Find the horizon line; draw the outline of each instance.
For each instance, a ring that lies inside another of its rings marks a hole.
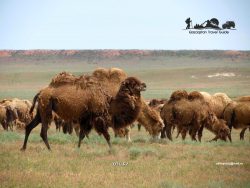
[[[100,48],[93,49],[95,48],[87,49],[46,49],[40,48],[42,49],[36,48],[38,49],[0,49],[0,51],[43,51],[41,50],[50,51],[61,51],[63,50],[68,51],[72,50],[79,51],[91,51],[98,50],[103,51],[108,50],[106,51],[111,50],[109,51],[114,50],[112,51],[118,50],[131,51],[135,50],[144,51],[250,51],[250,50],[246,50],[230,49],[138,49],[140,48],[136,49],[118,49],[106,48],[100,49],[102,48],[98,49]]]

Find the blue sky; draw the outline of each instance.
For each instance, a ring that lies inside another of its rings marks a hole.
[[[189,49],[208,49],[237,50],[250,50],[250,1],[246,0],[157,0],[124,0],[122,1],[114,0],[23,0],[0,0],[0,49],[164,49],[168,50]],[[219,19],[220,25],[229,20],[235,21],[237,30],[232,31],[227,35],[192,35],[182,29],[186,28],[185,19],[190,16],[194,23],[201,23],[214,17]]]

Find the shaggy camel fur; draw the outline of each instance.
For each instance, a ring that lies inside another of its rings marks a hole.
[[[217,116],[214,115],[216,114],[211,115],[215,117],[213,117],[212,116],[212,121],[214,121],[210,124],[206,124],[206,128],[210,131],[216,135],[214,139],[210,140],[213,141],[217,141],[217,139],[222,139],[220,140],[226,141],[228,137],[230,142],[231,142],[231,137],[230,130],[226,124],[226,121],[222,119],[218,119]],[[202,136],[201,134],[200,137]]]
[[[200,92],[203,96],[205,100],[210,106],[212,110],[216,115],[219,118],[223,118],[223,112],[225,108],[232,100],[224,93],[216,93],[213,95],[208,94],[210,93],[204,92]]]
[[[235,99],[235,101],[240,102],[250,102],[250,96],[241,96],[243,97],[239,97]],[[244,140],[244,136],[245,132],[247,129],[248,128],[243,128],[240,134],[240,139],[243,140]],[[249,131],[250,133],[250,129],[249,127]]]
[[[13,109],[12,110],[11,106],[4,104],[5,105],[1,104],[0,105],[0,122],[2,125],[3,129],[8,131],[9,127],[13,132],[13,126],[14,122],[17,118],[17,112],[15,108]]]
[[[18,117],[18,119],[21,123],[28,124],[31,120],[33,118],[33,114],[29,114],[29,111],[32,105],[30,101],[28,100],[23,100],[15,98],[8,100],[6,99],[1,102],[2,105],[10,106],[13,110],[16,109]]]
[[[62,129],[64,134],[72,134],[73,130],[74,129],[77,136],[79,136],[79,132],[80,126],[79,128],[79,123],[76,122],[78,121],[65,121],[54,112],[52,112],[52,118],[50,124],[49,122],[49,127],[53,120],[56,127],[56,131],[59,131],[59,133],[62,127]]]
[[[221,119],[218,119],[207,102],[205,100],[202,94],[197,91],[194,91],[188,94],[188,101],[192,103],[191,106],[195,112],[196,120],[193,121],[201,121],[197,123],[198,137],[199,141],[201,141],[202,134],[203,130],[204,127],[216,135],[214,139],[210,140],[213,141],[217,141],[218,138],[225,141],[226,141],[228,137],[231,142],[231,136],[229,128],[227,126],[225,121]],[[186,127],[185,126],[183,130],[183,126],[178,126],[178,130],[182,133],[182,137],[185,138],[187,130],[189,129],[189,132],[192,138],[192,132],[196,129],[194,125],[192,125],[192,123],[190,128]],[[184,113],[185,115],[185,111],[183,112],[178,111],[180,112],[178,113]],[[186,112],[190,113],[190,109]],[[186,116],[189,118],[192,116]]]
[[[152,108],[155,109],[160,112],[161,110],[161,109],[166,102],[168,102],[168,100],[166,99],[154,99],[150,100],[150,101],[148,105]]]
[[[79,136],[80,125],[79,124],[77,121],[65,121],[61,118],[55,113],[53,111],[52,115],[52,119],[54,122],[56,126],[56,131],[59,131],[59,133],[62,127],[62,129],[64,134],[72,134],[73,130],[74,129],[77,136]]]
[[[95,78],[88,76],[81,76],[76,81],[59,85],[49,86],[41,90],[34,98],[33,107],[36,101],[38,101],[38,109],[35,118],[26,127],[25,139],[22,150],[25,150],[30,132],[40,123],[42,123],[41,136],[48,149],[50,149],[47,137],[48,123],[51,120],[53,111],[66,121],[76,121],[80,122],[80,130],[78,147],[80,147],[82,139],[94,128],[97,132],[99,134],[104,136],[110,148],[111,147],[110,140],[110,136],[108,132],[108,127],[115,129],[125,128],[136,120],[141,110],[141,96],[140,92],[145,90],[146,85],[136,78],[134,77],[127,77],[120,85],[119,90],[115,97],[111,98],[107,93],[100,83],[95,81]]]
[[[163,128],[164,124],[164,123],[160,116],[159,112],[154,109],[150,108],[145,102],[142,102],[142,110],[140,114],[139,115],[137,120],[139,124],[143,125],[145,128],[149,133],[149,134],[153,136],[153,138],[157,138],[157,137]],[[155,126],[152,126],[153,125]]]
[[[177,125],[178,135],[181,131],[182,135],[182,138],[185,139],[186,133],[186,131],[190,130],[190,135],[192,139],[192,140],[196,140],[196,134],[198,130],[200,134],[201,133],[208,115],[207,112],[198,100],[190,102],[190,101],[183,99],[185,100],[180,100],[175,103],[172,109],[172,116],[174,117],[173,122]],[[199,133],[199,138],[201,137]]]
[[[63,122],[63,119],[58,116],[57,114],[53,113],[55,115],[52,115],[52,117],[54,121],[56,127],[56,131],[59,131],[60,132]]]
[[[161,110],[160,115],[163,120],[164,124],[164,127],[162,131],[161,132],[161,138],[165,138],[167,136],[168,139],[172,141],[172,131],[175,127],[173,114],[172,113],[172,109],[176,102],[183,99],[188,99],[188,93],[184,90],[178,90],[174,92],[173,92],[170,97],[169,101],[164,104]]]
[[[235,99],[235,101],[240,102],[248,102],[246,101],[250,102],[250,96],[241,96],[243,97],[239,97]]]
[[[244,140],[244,133],[246,129],[250,127],[250,101],[246,101],[242,102],[232,102],[227,105],[224,111],[224,118],[226,121],[231,131],[232,129],[232,127],[236,129],[242,129],[241,133],[240,134],[240,139]]]
[[[167,122],[167,125],[176,125],[178,133],[177,138],[180,132],[184,140],[186,136],[186,133],[188,130],[192,140],[196,140],[196,135],[198,131],[198,138],[201,142],[202,133],[204,127],[212,132],[217,136],[212,140],[216,140],[219,138],[226,141],[227,136],[231,141],[230,133],[228,128],[223,120],[219,120],[215,115],[210,109],[209,105],[205,102],[204,98],[198,91],[191,92],[187,97],[187,93],[178,91],[178,92],[173,93],[174,98],[171,96],[172,99],[176,99],[171,101],[171,103],[167,105],[163,108],[162,114],[164,118]],[[167,133],[171,132],[171,128]],[[184,96],[182,97],[175,97],[178,96]],[[182,92],[185,95],[181,95]]]
[[[4,130],[7,130],[8,129],[7,122],[6,107],[2,105],[0,105],[0,122]]]
[[[245,132],[248,128],[250,133],[250,127],[246,128],[243,128],[241,132],[240,133],[240,140],[244,140],[244,138]]]
[[[122,70],[117,68],[106,69],[104,68],[99,68],[92,73],[92,76],[96,78],[101,85],[105,88],[106,92],[111,96],[114,97],[118,91],[120,83],[127,77],[126,73]],[[142,109],[137,119],[138,123],[144,126],[147,132],[154,137],[156,137],[159,135],[160,131],[163,127],[163,122],[160,116],[155,109],[151,109],[146,103],[146,102],[143,98],[142,101]],[[121,130],[114,134],[118,135],[117,134],[121,136],[125,133],[127,138],[130,138],[130,129],[125,129],[127,130]]]

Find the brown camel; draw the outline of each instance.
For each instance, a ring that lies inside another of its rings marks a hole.
[[[52,111],[53,111],[66,121],[80,121],[80,130],[78,147],[80,147],[82,139],[94,128],[97,132],[99,134],[104,136],[110,148],[111,148],[110,140],[110,136],[108,132],[108,128],[111,127],[116,130],[117,129],[124,128],[133,123],[137,118],[141,109],[141,96],[140,92],[145,90],[146,85],[136,78],[134,77],[127,77],[120,85],[119,90],[115,97],[110,97],[102,86],[91,77],[87,76],[82,76],[73,82],[66,83],[56,86],[49,86],[43,89],[34,97],[32,109],[38,100],[38,108],[35,117],[26,127],[25,138],[22,150],[26,149],[28,138],[31,131],[35,127],[40,123],[42,123],[41,136],[48,149],[50,148],[47,137],[48,124],[52,117]]]

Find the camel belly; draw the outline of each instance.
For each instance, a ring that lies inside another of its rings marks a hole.
[[[51,113],[51,112],[47,110],[55,111],[62,119],[67,120],[75,120],[80,118],[83,113],[84,113],[88,110],[87,106],[87,102],[89,99],[81,90],[71,86],[71,87],[56,88],[56,89],[52,88],[48,88],[42,92],[41,93],[39,97],[39,109],[42,114],[47,113]]]

